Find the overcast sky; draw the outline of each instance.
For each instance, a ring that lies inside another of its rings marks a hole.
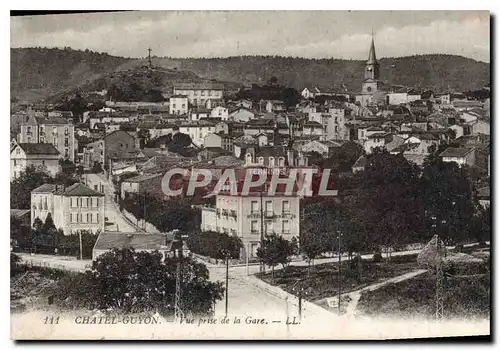
[[[247,54],[295,56],[314,58],[366,59],[373,29],[378,57],[393,57],[433,53],[456,54],[486,62],[490,62],[490,21],[489,12],[481,11],[321,11],[284,11],[182,12],[148,12],[144,11],[20,17],[11,17],[11,47],[62,47],[67,46],[77,49],[88,49],[126,57],[143,57],[147,55],[146,47],[151,46],[153,55],[177,57],[222,57]]]

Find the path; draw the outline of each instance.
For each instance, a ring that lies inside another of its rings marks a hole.
[[[349,301],[346,307],[345,316],[355,316],[358,303],[361,296],[362,292],[367,291],[373,291],[391,283],[398,283],[410,279],[411,279],[428,271],[425,269],[421,269],[410,272],[379,282],[370,285],[356,291],[341,294],[341,301],[345,296]],[[329,301],[333,299],[336,304],[339,297],[335,296],[336,297],[325,298],[318,301],[317,304],[328,305]],[[326,307],[330,310],[332,308]]]

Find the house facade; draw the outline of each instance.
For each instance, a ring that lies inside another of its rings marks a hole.
[[[21,172],[25,172],[27,167],[33,166],[38,169],[44,171],[53,177],[60,171],[59,162],[61,157],[59,152],[52,144],[34,143],[14,143],[11,148],[10,157],[10,176],[11,180],[18,178]]]
[[[50,143],[57,149],[62,157],[73,162],[75,161],[75,154],[77,150],[73,120],[71,119],[65,119],[60,117],[48,118],[30,115],[20,126],[20,133],[18,139],[19,143]]]
[[[31,224],[32,226],[36,218],[45,221],[49,213],[51,214],[54,224],[57,229],[62,229],[65,235],[75,234],[81,231],[88,231],[96,234],[100,232],[104,232],[105,221],[104,212],[104,195],[80,183],[67,187],[61,185],[45,184],[37,188],[31,192]]]
[[[300,232],[300,201],[298,196],[288,196],[278,193],[272,197],[265,194],[261,197],[256,192],[248,196],[220,194],[216,196],[216,207],[203,207],[201,229],[205,231],[223,232],[241,239],[243,244],[242,254],[240,256],[241,260],[257,258],[257,250],[260,245],[261,235],[274,233],[282,236],[289,241],[294,237],[298,240]]]
[[[169,102],[169,113],[172,115],[183,115],[188,113],[188,97],[183,95],[174,95],[170,97]]]
[[[222,84],[210,83],[179,83],[174,85],[174,95],[180,95],[187,96],[189,103],[196,106],[205,105],[208,100],[219,100],[223,99],[224,86]]]

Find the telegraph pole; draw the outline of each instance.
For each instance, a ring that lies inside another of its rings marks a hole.
[[[263,208],[263,196],[262,191],[263,189],[261,187],[260,196],[260,212],[261,222],[260,243],[260,247],[261,251],[263,249],[264,233],[264,224],[263,219],[264,221]],[[261,260],[260,268],[260,272],[263,273],[265,272],[265,268],[263,260]]]
[[[226,276],[225,281],[226,285],[225,298],[225,315],[227,318],[228,312],[228,284],[229,266],[229,253],[230,252],[226,251]]]
[[[180,322],[180,321],[184,316],[182,309],[182,300],[181,277],[181,262],[182,256],[181,249],[176,249],[177,260],[176,279],[175,291],[174,312],[174,318],[176,323]]]
[[[443,288],[443,277],[444,277],[442,268],[441,243],[439,236],[437,236],[436,247],[437,252],[438,256],[437,255],[436,274],[436,294],[435,298],[436,304],[436,321],[442,321],[444,317]]]
[[[338,238],[338,314],[340,317],[341,313],[341,265],[341,238],[342,234],[338,231],[337,230]]]
[[[80,260],[83,260],[82,244],[82,237],[81,230],[78,230],[79,235],[79,239],[80,253]]]

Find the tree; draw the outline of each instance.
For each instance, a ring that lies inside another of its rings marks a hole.
[[[11,204],[11,208],[25,209],[29,209],[31,206],[31,191],[42,185],[46,183],[50,183],[51,179],[49,175],[44,172],[39,170],[33,166],[28,166],[26,170],[20,173],[18,178],[15,179],[11,182],[10,187],[11,196],[10,197]]]
[[[91,170],[91,173],[98,174],[103,172],[102,166],[99,162],[95,161]]]
[[[294,107],[299,103],[301,99],[301,95],[300,94],[296,89],[292,88],[285,88],[282,93],[282,99],[285,105],[286,110],[288,110],[292,107]]]
[[[59,165],[61,169],[61,172],[67,175],[72,175],[75,173],[76,167],[74,163],[68,159],[60,159],[59,161]]]
[[[188,148],[192,143],[192,141],[190,136],[179,132],[175,134],[172,138],[172,142],[167,146],[169,151],[176,153],[183,154],[187,147]]]
[[[487,208],[479,207],[477,213],[473,217],[471,225],[470,233],[470,237],[474,238],[479,242],[485,242],[491,240],[491,210],[489,206],[485,207]]]
[[[459,167],[455,162],[443,162],[440,157],[432,156],[425,160],[419,187],[419,192],[422,199],[425,211],[426,228],[429,233],[429,237],[436,233],[446,242],[452,242],[461,243],[470,239],[469,233],[474,214],[476,213],[477,204],[475,201],[474,188],[468,176],[466,167]]]
[[[183,290],[183,310],[185,314],[204,314],[212,312],[214,303],[222,298],[224,288],[220,282],[213,283],[209,281],[208,269],[204,265],[185,257],[164,259],[159,252],[136,252],[132,249],[114,249],[109,252],[99,256],[93,263],[89,276],[96,292],[95,297],[99,308],[116,308],[126,312],[160,311],[165,314],[172,314],[174,310],[175,288],[177,264],[181,262],[181,283]]]
[[[308,261],[309,265],[314,265],[314,259],[321,255],[325,251],[325,247],[322,240],[322,234],[311,231],[313,230],[308,230],[305,232],[301,229],[300,246],[300,251],[303,257]]]
[[[289,263],[291,256],[295,254],[297,250],[297,242],[287,240],[280,235],[273,233],[273,234],[265,236],[262,242],[262,244],[257,250],[257,255],[267,266],[271,267],[272,271],[272,278],[274,282],[274,267],[281,263],[284,269]]]
[[[349,203],[349,211],[354,223],[363,234],[371,246],[378,245],[385,247],[389,255],[389,248],[394,248],[403,244],[414,242],[422,233],[422,221],[423,213],[420,199],[419,178],[420,171],[416,165],[407,161],[403,155],[391,155],[387,151],[375,150],[372,154],[368,155],[366,169],[353,178],[353,186],[350,197],[345,200]]]
[[[51,213],[49,212],[46,217],[45,222],[43,225],[42,230],[43,232],[48,233],[50,229],[54,229],[56,228],[53,221]]]

